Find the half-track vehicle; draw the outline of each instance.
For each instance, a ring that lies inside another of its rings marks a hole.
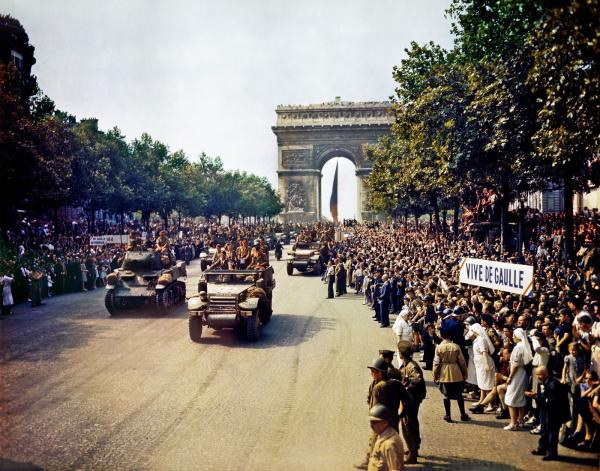
[[[313,242],[307,243],[297,242],[289,252],[288,250],[287,273],[290,277],[295,269],[303,273],[309,272],[317,275],[321,275],[325,267],[324,261],[321,254],[321,244],[317,242]]]
[[[258,340],[261,326],[268,324],[272,315],[272,292],[275,287],[275,282],[273,268],[269,266],[264,269],[222,270],[208,270],[203,273],[198,284],[198,294],[188,300],[189,327],[190,340],[200,343],[203,326],[207,326],[215,329],[232,328],[240,336],[251,342]]]
[[[185,261],[176,261],[172,266],[164,267],[172,263],[161,258],[160,254],[152,250],[131,250],[126,252],[120,268],[109,274],[107,278],[105,301],[106,308],[111,316],[126,309],[141,307],[150,307],[156,309],[160,314],[165,314],[171,309],[185,301],[186,297],[186,284],[179,279],[187,276]]]

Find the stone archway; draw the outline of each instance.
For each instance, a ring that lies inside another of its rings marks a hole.
[[[327,161],[335,157],[344,157],[355,163],[358,189],[357,194],[357,212],[361,220],[368,218],[369,214],[367,191],[364,178],[370,174],[371,164],[365,158],[363,151],[363,144],[375,144],[381,135],[389,132],[391,121],[389,113],[390,102],[342,102],[337,98],[335,102],[301,106],[277,106],[277,124],[272,129],[277,137],[278,149],[278,169],[279,191],[285,208],[280,218],[285,222],[308,222],[321,220],[321,170]]]

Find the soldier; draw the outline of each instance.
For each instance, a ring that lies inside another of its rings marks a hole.
[[[252,251],[252,259],[249,268],[256,269],[265,268],[269,266],[269,260],[268,253],[264,252],[266,247],[263,248],[259,245],[255,245]]]
[[[131,231],[129,235],[129,242],[126,248],[127,251],[138,251],[143,250],[142,242],[140,238],[138,233],[135,231]]]
[[[239,247],[236,250],[236,257],[238,261],[240,269],[246,269],[251,262],[251,251],[249,247],[246,239],[241,239]]]
[[[156,240],[156,242],[155,251],[159,253],[164,253],[165,254],[170,253],[171,248],[170,241],[166,234],[167,233],[163,230],[159,231],[159,236]]]
[[[390,416],[389,425],[398,431],[398,413],[400,401],[398,398],[400,395],[399,389],[405,389],[399,381],[395,380],[388,382],[388,363],[382,358],[377,358],[367,367],[369,368],[373,379],[368,391],[367,402],[370,409],[379,404],[384,405],[388,409]],[[370,436],[366,455],[362,462],[355,464],[354,467],[358,469],[367,469],[369,458],[377,439],[377,435],[374,431]]]
[[[393,416],[387,408],[380,404],[378,404],[369,410],[369,416],[371,428],[376,435],[376,440],[369,458],[367,470],[372,471],[382,470],[389,471],[404,471],[403,452],[403,444],[397,432],[392,426]]]
[[[398,341],[398,351],[400,355],[400,366],[399,371],[402,383],[406,388],[412,399],[412,406],[401,420],[402,431],[407,445],[408,451],[407,464],[416,464],[421,441],[420,432],[420,426],[418,418],[419,409],[421,402],[426,398],[426,386],[422,370],[418,363],[412,359],[412,351],[410,343],[404,340]]]
[[[402,380],[401,375],[399,370],[394,367],[392,363],[393,359],[394,351],[383,349],[385,350],[379,350],[380,357],[384,359],[388,363],[388,368],[387,373],[389,378],[391,379]]]
[[[31,294],[30,292],[31,306],[33,307],[43,305],[42,299],[41,286],[41,281],[43,274],[40,269],[36,266],[34,266],[33,270],[29,273],[29,277],[31,281]]]
[[[439,385],[440,390],[444,396],[444,406],[446,414],[443,419],[452,423],[450,405],[452,400],[457,400],[462,421],[469,421],[470,417],[466,414],[464,406],[464,399],[462,395],[463,385],[468,373],[466,361],[459,345],[458,345],[451,340],[452,332],[443,327],[440,332],[443,340],[436,348],[433,366],[433,378],[435,383]]]

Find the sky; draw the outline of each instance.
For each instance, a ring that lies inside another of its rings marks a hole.
[[[275,109],[278,104],[306,104],[332,101],[339,95],[345,101],[385,101],[393,94],[392,67],[399,63],[411,41],[423,43],[431,40],[447,48],[452,46],[449,21],[443,14],[451,0],[51,0],[1,0],[0,12],[14,16],[23,24],[35,49],[36,63],[33,70],[43,91],[55,101],[58,108],[81,118],[97,118],[103,130],[118,126],[130,141],[146,132],[175,150],[183,149],[192,161],[202,152],[222,158],[226,168],[245,170],[266,177],[277,186],[277,143],[271,128],[276,121]],[[356,181],[351,164],[340,164],[340,217],[352,217],[356,210]],[[323,201],[328,203],[335,164],[324,168]]]

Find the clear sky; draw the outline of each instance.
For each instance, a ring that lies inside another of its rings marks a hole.
[[[267,177],[276,185],[276,140],[270,128],[275,124],[275,107],[279,104],[305,104],[332,101],[339,95],[346,101],[385,101],[393,92],[392,68],[404,55],[404,49],[413,40],[421,43],[432,40],[449,49],[452,42],[444,12],[451,0],[27,0],[2,0],[0,12],[10,14],[21,21],[35,47],[36,64],[33,69],[43,90],[55,101],[58,107],[80,118],[96,117],[102,130],[118,126],[130,140],[146,131],[175,150],[182,148],[191,159],[203,151],[212,156],[221,156],[227,168],[247,170]],[[340,176],[340,217],[352,217],[355,212],[356,188],[352,169],[344,164]],[[331,188],[323,181],[323,200],[328,202]],[[323,176],[331,181],[334,166],[328,165]]]

